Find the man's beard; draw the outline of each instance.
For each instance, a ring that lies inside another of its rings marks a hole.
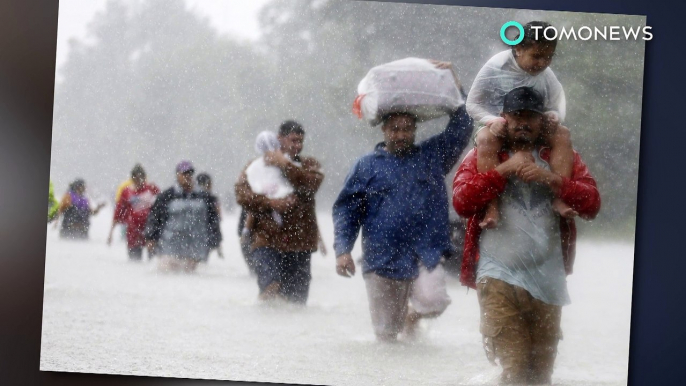
[[[522,125],[515,128],[514,133],[511,139],[512,143],[515,144],[527,145],[535,142],[536,138],[527,137],[523,137],[518,135],[519,133],[524,132],[532,133],[533,131],[529,125]]]
[[[412,148],[414,143],[409,141],[394,141],[393,144],[395,149],[395,153],[398,154],[404,154],[409,152]]]

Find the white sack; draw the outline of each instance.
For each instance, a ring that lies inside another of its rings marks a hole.
[[[354,108],[359,117],[364,118],[372,126],[378,125],[385,114],[396,112],[406,112],[415,115],[419,121],[430,120],[451,113],[464,103],[464,99],[456,84],[451,69],[438,69],[426,59],[406,58],[372,68],[358,86],[358,96],[355,103]]]

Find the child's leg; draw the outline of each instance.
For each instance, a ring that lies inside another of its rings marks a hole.
[[[500,164],[498,156],[498,153],[501,149],[503,144],[502,140],[495,135],[486,126],[484,128],[478,131],[476,136],[477,156],[477,166],[478,172],[482,173],[496,168]]]
[[[477,158],[477,168],[480,173],[495,169],[499,164],[498,153],[502,147],[502,141],[487,128],[489,127],[485,127],[476,134]],[[483,221],[479,225],[483,228],[496,228],[499,218],[498,200],[494,199],[488,204]]]
[[[572,174],[574,156],[570,132],[568,128],[560,125],[554,126],[549,134],[549,140],[551,148],[550,159],[550,163],[551,171],[563,177],[571,178]],[[579,214],[558,198],[553,199],[553,207],[561,216],[570,218]]]

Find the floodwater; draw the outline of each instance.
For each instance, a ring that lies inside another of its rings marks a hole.
[[[489,364],[482,349],[476,293],[451,279],[448,290],[453,302],[439,319],[422,322],[420,336],[416,341],[393,344],[376,343],[373,335],[363,280],[359,272],[352,280],[336,276],[332,251],[333,227],[330,214],[320,213],[320,228],[330,253],[327,257],[315,252],[312,261],[312,283],[307,307],[261,305],[256,299],[258,292],[255,280],[250,277],[241,255],[236,232],[237,215],[227,215],[222,223],[224,260],[214,255],[193,274],[159,273],[156,261],[128,262],[124,240],[117,236],[111,248],[105,244],[112,213],[104,210],[93,219],[90,242],[61,241],[51,223],[48,227],[40,370],[309,384],[348,385],[426,385],[496,384],[500,369]],[[632,244],[593,244],[581,241],[577,247],[576,272],[567,279],[573,304],[563,308],[562,324],[564,339],[560,342],[553,382],[560,385],[625,385],[627,381],[633,261]],[[359,242],[353,256],[359,257]]]

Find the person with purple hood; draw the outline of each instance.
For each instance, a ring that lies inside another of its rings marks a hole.
[[[87,239],[90,222],[90,216],[97,214],[104,205],[101,203],[95,209],[91,208],[89,200],[85,195],[85,181],[79,178],[70,184],[68,191],[61,200],[57,214],[56,219],[62,218],[60,233],[60,238],[77,239]]]

